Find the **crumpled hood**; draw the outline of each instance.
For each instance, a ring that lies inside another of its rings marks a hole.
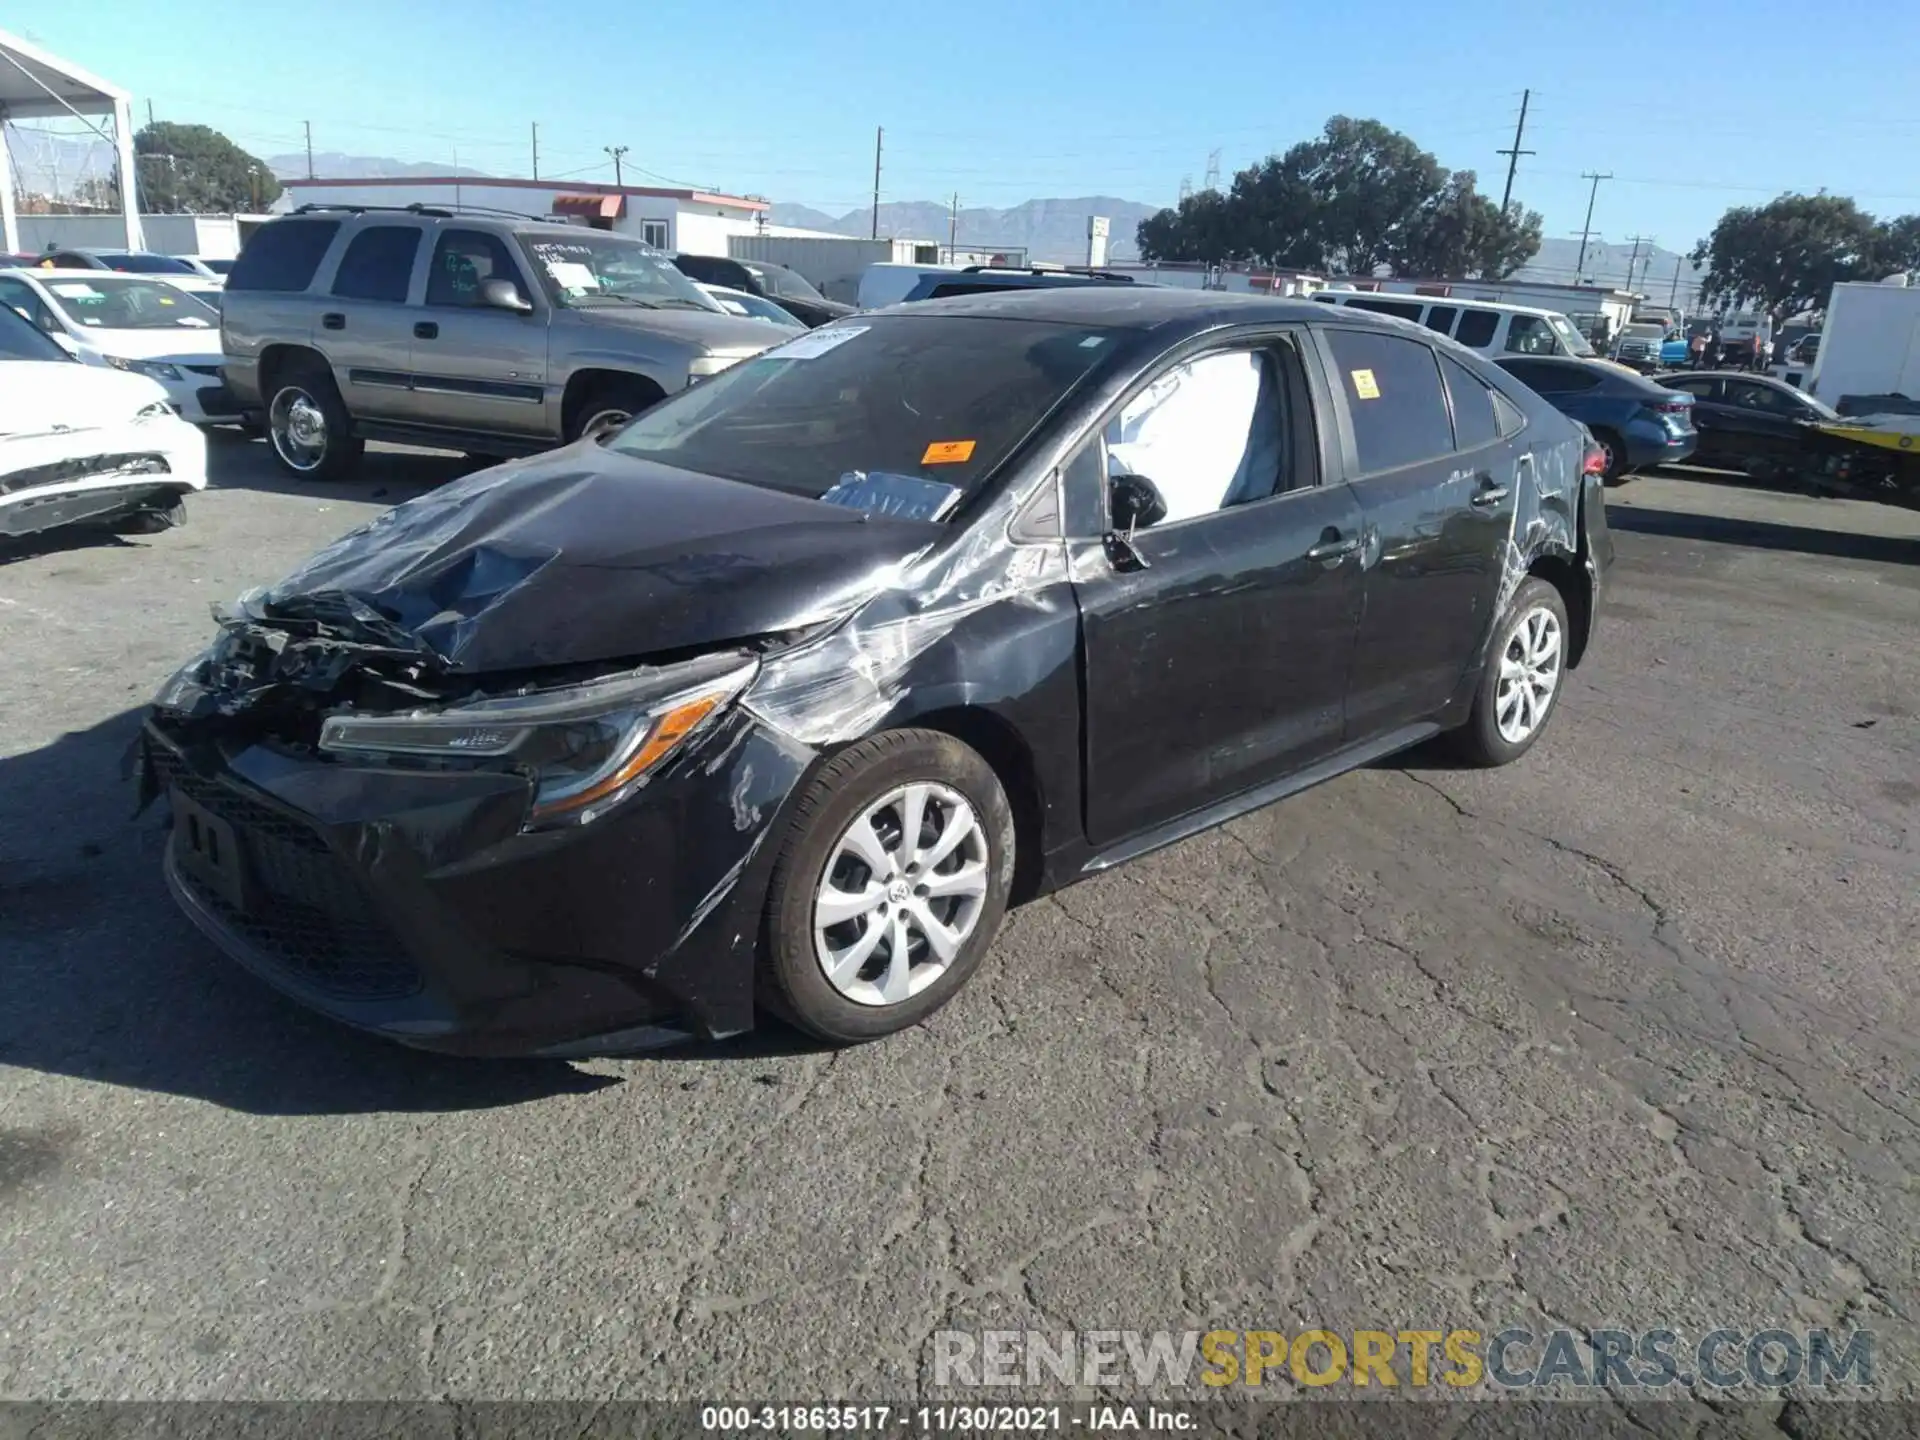
[[[63,361],[18,361],[0,363],[0,438],[44,434],[61,429],[83,431],[128,423],[142,407],[166,400],[166,391],[153,379],[126,372]]]
[[[509,671],[649,656],[800,628],[851,608],[942,532],[939,525],[875,516],[772,490],[632,459],[587,440],[534,458],[489,469],[402,504],[318,553],[279,584],[245,598],[242,613],[266,621],[373,611],[398,628],[365,635],[373,643],[392,644],[402,633],[462,673]]]

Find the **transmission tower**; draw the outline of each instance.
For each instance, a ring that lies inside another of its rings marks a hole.
[[[1183,203],[1190,199],[1193,193],[1191,175],[1183,175],[1179,187],[1179,201]]]
[[[1209,153],[1205,175],[1204,189],[1208,191],[1218,191],[1220,183],[1220,166],[1222,151],[1216,148]]]

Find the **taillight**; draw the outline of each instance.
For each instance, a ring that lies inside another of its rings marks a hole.
[[[1583,473],[1587,475],[1599,476],[1604,478],[1607,466],[1607,455],[1605,450],[1596,443],[1590,441],[1584,453],[1583,466]]]
[[[1659,413],[1677,415],[1685,415],[1691,412],[1692,403],[1688,400],[1661,402],[1650,407]]]

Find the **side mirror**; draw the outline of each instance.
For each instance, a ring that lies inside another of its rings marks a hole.
[[[1137,474],[1123,474],[1109,479],[1110,510],[1113,526],[1130,537],[1136,529],[1155,525],[1166,518],[1167,508],[1164,498],[1151,480]]]
[[[1147,562],[1131,542],[1138,527],[1157,524],[1166,517],[1167,507],[1164,498],[1152,481],[1141,475],[1124,474],[1108,479],[1109,501],[1112,527],[1103,538],[1103,548],[1116,571],[1133,572],[1148,568]]]
[[[482,302],[487,306],[522,314],[532,313],[532,303],[524,296],[514,282],[505,278],[495,277],[482,281],[479,292]]]

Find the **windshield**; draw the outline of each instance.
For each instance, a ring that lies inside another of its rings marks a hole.
[[[53,341],[9,307],[0,306],[0,361],[71,361],[71,357]]]
[[[778,266],[750,263],[745,266],[767,293],[776,296],[805,300],[821,301],[825,298],[803,278],[796,273]]]
[[[1836,410],[1804,391],[1793,387],[1789,387],[1797,398],[1814,411],[1821,421],[1835,421],[1842,418]]]
[[[772,301],[749,292],[702,286],[702,290],[723,309],[732,314],[766,321],[791,329],[805,328],[797,319]]]
[[[604,305],[640,305],[652,308],[677,308],[713,311],[721,308],[700,292],[665,256],[637,241],[608,233],[582,229],[571,235],[523,234],[518,236],[551,300],[576,309]]]
[[[191,265],[171,257],[155,254],[136,253],[132,254],[109,254],[101,257],[111,269],[119,272],[147,274],[197,274]]]
[[[55,305],[73,325],[85,329],[130,329],[134,330],[207,329],[218,325],[219,313],[195,297],[165,282],[103,272],[83,279],[48,280],[44,284]]]
[[[1665,340],[1665,328],[1657,324],[1630,324],[1623,332],[1623,338],[1629,338],[1647,340]]]
[[[608,449],[665,464],[817,499],[851,476],[897,476],[975,491],[1089,371],[1120,344],[1114,331],[975,316],[869,316],[817,329],[701,382],[643,413],[608,442]]]
[[[1564,315],[1552,314],[1547,317],[1549,325],[1571,354],[1577,356],[1594,356],[1596,353],[1585,335],[1581,334]]]

